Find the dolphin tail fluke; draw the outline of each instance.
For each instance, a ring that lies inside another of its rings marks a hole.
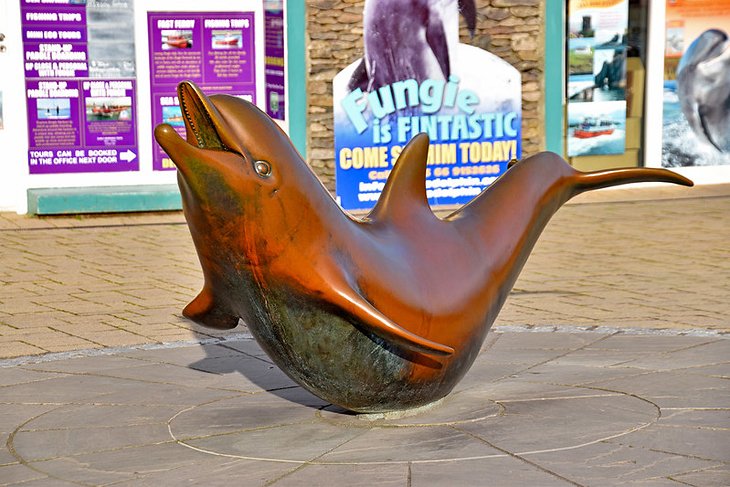
[[[184,308],[183,313],[184,316],[199,324],[210,328],[221,329],[231,329],[236,327],[238,323],[238,317],[231,314],[216,304],[213,294],[206,286],[198,296]]]
[[[576,171],[575,194],[590,190],[632,183],[649,182],[657,182],[672,183],[687,186],[693,186],[693,182],[688,178],[666,169],[656,168],[624,168],[618,169],[583,173]]]

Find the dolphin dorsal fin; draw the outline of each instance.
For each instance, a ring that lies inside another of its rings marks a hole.
[[[377,203],[367,218],[374,222],[401,222],[412,218],[420,214],[434,216],[428,202],[425,183],[429,144],[429,139],[425,132],[417,135],[408,143],[399,156],[388,178],[382,193]]]

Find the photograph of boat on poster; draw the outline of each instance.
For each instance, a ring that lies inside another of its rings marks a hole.
[[[607,101],[609,102],[577,103],[570,104],[568,108],[568,152],[571,156],[616,154],[624,152],[625,142],[626,101]]]
[[[239,30],[212,30],[211,45],[212,49],[240,49],[242,46],[242,32]]]
[[[131,97],[90,97],[85,99],[86,117],[87,121],[118,120],[129,120],[131,116],[132,101]]]
[[[162,30],[161,33],[162,50],[181,49],[190,49],[193,45],[193,30]]]

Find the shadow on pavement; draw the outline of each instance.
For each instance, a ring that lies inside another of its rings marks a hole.
[[[210,340],[210,335],[193,331],[195,338],[202,342],[200,347],[205,353],[206,357],[187,365],[191,369],[212,374],[222,375],[238,373],[242,376],[263,391],[291,402],[315,409],[321,409],[331,404],[315,396],[297,384],[275,365],[259,346],[253,338],[227,341],[216,343],[204,343]],[[246,328],[240,325],[234,330],[241,334]],[[348,411],[342,410],[342,414],[353,414]]]

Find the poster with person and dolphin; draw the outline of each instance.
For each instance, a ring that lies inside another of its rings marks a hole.
[[[378,199],[403,147],[417,134],[426,133],[430,139],[426,187],[431,205],[453,205],[466,203],[502,174],[510,161],[521,157],[521,76],[518,70],[497,56],[476,47],[458,42],[460,14],[473,36],[477,20],[475,0],[366,0],[363,13],[363,35],[364,55],[338,73],[333,82],[336,182],[336,196],[342,207],[349,210],[369,210]]]
[[[664,83],[662,165],[668,167],[704,166],[730,165],[730,0],[668,0],[666,12],[665,76]]]

